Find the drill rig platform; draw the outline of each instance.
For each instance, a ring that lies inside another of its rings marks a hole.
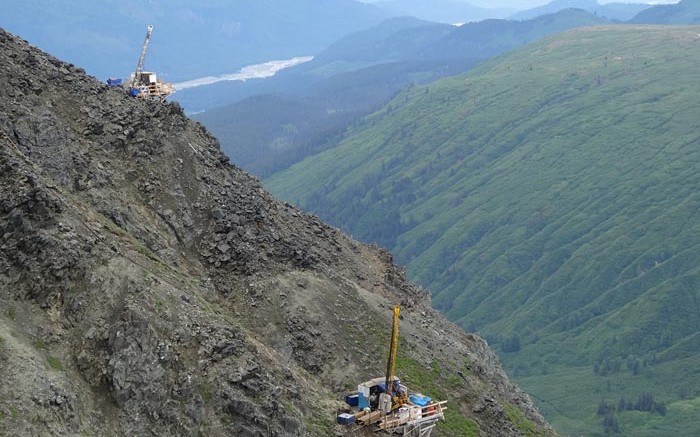
[[[171,83],[166,83],[158,79],[156,72],[143,71],[145,59],[153,30],[153,25],[147,26],[147,33],[145,39],[136,69],[132,75],[129,84],[129,94],[135,97],[145,97],[156,98],[164,101],[166,97],[175,91],[174,87]]]
[[[369,380],[358,385],[357,391],[346,395],[345,401],[351,408],[337,414],[337,423],[357,429],[367,427],[373,427],[374,432],[415,437],[429,437],[439,420],[445,420],[444,413],[447,401],[433,401],[430,397],[417,393],[409,394],[408,388],[394,374],[398,343],[399,306],[395,306],[393,310],[393,322],[386,376]]]
[[[160,80],[155,72],[148,71],[144,71],[144,64],[153,31],[153,25],[149,25],[136,68],[126,83],[126,87],[129,94],[134,97],[157,99],[164,103],[167,96],[175,92],[174,85]],[[121,79],[108,78],[107,83],[111,86],[123,86]]]

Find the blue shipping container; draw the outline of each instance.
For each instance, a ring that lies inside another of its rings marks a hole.
[[[350,406],[358,406],[358,398],[359,394],[355,394],[351,395],[346,395],[345,400],[346,403]]]
[[[342,413],[337,416],[337,423],[343,425],[350,425],[354,423],[355,421],[355,415],[346,413]]]

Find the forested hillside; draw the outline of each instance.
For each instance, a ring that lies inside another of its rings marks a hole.
[[[565,433],[592,435],[618,431],[624,435],[661,436],[700,434],[698,361],[700,357],[700,219],[700,175],[697,170],[700,159],[700,88],[696,85],[700,63],[700,27],[613,26],[571,30],[484,64],[467,75],[409,89],[349,132],[347,138],[336,146],[268,179],[265,184],[280,197],[300,205],[366,241],[375,241],[394,250],[412,278],[432,289],[435,305],[467,329],[482,332],[500,349],[511,373],[538,398],[550,420]]]

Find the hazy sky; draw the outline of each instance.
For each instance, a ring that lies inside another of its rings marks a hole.
[[[539,6],[549,3],[552,0],[464,0],[469,3],[483,7],[500,7],[523,8],[527,8]],[[679,0],[598,0],[598,3],[604,4],[609,3],[647,3],[652,4],[673,3],[677,3]]]
[[[489,8],[496,8],[501,7],[517,9],[525,9],[543,5],[548,3],[552,0],[463,0],[474,5]],[[602,4],[611,3],[645,3],[654,4],[675,3],[679,0],[598,0],[598,2]],[[384,0],[360,0],[366,2],[371,3]]]

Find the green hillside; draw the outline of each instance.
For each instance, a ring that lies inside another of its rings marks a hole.
[[[468,74],[409,89],[351,131],[342,143],[266,180],[267,186],[277,195],[313,211],[357,237],[391,247],[412,278],[431,289],[435,305],[463,327],[483,333],[498,350],[511,373],[538,399],[549,420],[562,431],[577,435],[600,435],[617,430],[624,435],[667,436],[700,434],[700,194],[700,86],[700,27],[621,26],[580,29],[547,39],[482,65]]]
[[[640,12],[640,13],[630,20],[631,23],[666,24],[695,24],[700,23],[700,0],[682,0],[676,4],[662,5],[658,5]]]

